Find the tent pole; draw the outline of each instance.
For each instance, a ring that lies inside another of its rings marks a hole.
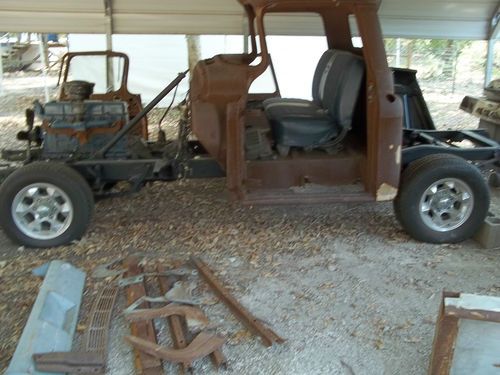
[[[492,76],[493,66],[495,54],[495,47],[496,39],[492,39],[488,40],[488,47],[486,63],[485,78],[484,86],[486,87],[491,81],[492,80]]]
[[[490,24],[490,28],[488,44],[488,48],[486,65],[485,78],[485,87],[489,84],[492,79],[492,74],[495,55],[495,45],[500,36],[500,1],[498,6],[492,16]]]
[[[0,96],[2,96],[4,92],[3,85],[3,60],[2,56],[3,52],[3,48],[0,43]]]
[[[243,53],[248,54],[249,52],[249,30],[248,19],[247,17],[243,17],[242,27],[243,29]]]
[[[106,48],[109,52],[113,50],[113,42],[112,42],[114,30],[113,19],[113,5],[112,0],[104,0],[105,13],[106,17]],[[110,58],[106,58],[107,78],[107,91],[110,92],[114,91],[114,70],[113,63]]]
[[[42,72],[44,80],[44,88],[45,102],[49,102],[50,98],[48,86],[48,65],[49,67],[47,48],[47,37],[43,34],[39,33],[39,47],[40,55],[42,66]]]

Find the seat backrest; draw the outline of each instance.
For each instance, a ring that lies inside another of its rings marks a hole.
[[[321,82],[327,68],[329,62],[335,54],[335,50],[331,49],[333,50],[328,50],[324,52],[320,59],[318,63],[313,77],[312,92],[313,102],[319,106],[321,105],[321,99],[320,88]]]
[[[329,115],[333,118],[336,124],[348,128],[351,126],[354,109],[358,98],[363,80],[365,67],[362,57],[346,51],[336,50],[328,50],[323,55],[319,62],[313,81],[313,97],[316,104],[328,111]]]

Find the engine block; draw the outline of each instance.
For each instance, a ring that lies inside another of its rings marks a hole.
[[[43,120],[42,129],[42,156],[49,158],[65,158],[71,155],[79,155],[86,156],[98,150],[110,140],[129,120],[127,103],[122,101],[109,101],[87,100],[85,101],[53,101],[43,105],[38,102],[35,103],[35,112],[38,117]],[[126,155],[129,141],[129,137],[124,137],[108,154],[112,157],[122,157]]]

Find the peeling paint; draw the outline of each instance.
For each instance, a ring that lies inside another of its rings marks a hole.
[[[398,190],[398,189],[386,183],[383,183],[379,188],[377,191],[376,201],[385,201],[392,200],[396,197]]]

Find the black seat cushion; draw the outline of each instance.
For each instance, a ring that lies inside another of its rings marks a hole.
[[[313,102],[301,99],[272,98],[264,101],[264,107],[268,118],[275,120],[292,116],[305,116],[309,115],[313,116],[327,113],[324,109],[320,107]]]
[[[319,145],[326,142],[334,137],[338,134],[338,128],[324,109],[307,100],[273,98],[265,101],[265,107],[266,113],[272,124],[273,137],[279,144],[288,146],[299,147],[311,147]]]
[[[273,126],[272,129],[273,136],[279,145],[304,148],[321,146],[337,136],[339,133],[339,127],[333,122],[329,116],[322,114],[308,116],[299,116],[301,115],[287,117],[280,119],[278,126]]]
[[[264,108],[271,123],[275,141],[278,145],[301,147],[315,147],[328,142],[337,136],[344,129],[349,129],[351,125],[355,104],[358,97],[364,73],[364,64],[362,58],[349,52],[336,50],[329,50],[324,53],[319,62],[313,81],[313,101],[298,99],[275,98],[264,101]]]

